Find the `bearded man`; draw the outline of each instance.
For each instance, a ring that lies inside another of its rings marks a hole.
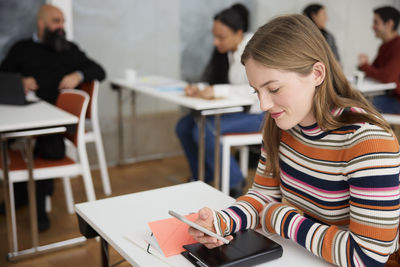
[[[5,72],[9,72],[20,73],[23,77],[22,81],[26,94],[30,91],[34,91],[37,97],[55,105],[60,89],[75,88],[82,82],[90,81],[96,79],[100,81],[105,78],[105,72],[101,66],[89,58],[79,49],[77,45],[65,39],[64,22],[64,16],[60,9],[51,5],[43,5],[39,10],[37,17],[37,32],[33,34],[32,38],[20,41],[13,45],[0,66],[0,71]],[[38,137],[33,155],[49,159],[57,159],[65,156],[65,150],[63,140],[61,135],[51,135]],[[50,226],[50,222],[47,214],[45,211],[45,199],[46,195],[51,195],[53,191],[53,180],[36,181],[36,194],[38,218],[38,225],[39,231],[47,230]],[[17,208],[27,204],[27,196],[26,183],[18,183],[14,185],[15,197],[15,205]],[[5,213],[4,206],[4,202],[0,207],[0,213]]]
[[[57,7],[50,5],[45,5],[40,8],[37,18],[37,31],[31,38],[17,42],[10,50],[3,61],[0,67],[0,71],[20,73],[23,77],[23,82],[25,91],[35,91],[37,96],[42,99],[53,104],[55,103],[60,89],[71,88],[76,88],[82,81],[101,80],[105,79],[105,72],[101,66],[89,58],[79,49],[77,45],[65,39],[64,22],[64,17],[62,12]]]

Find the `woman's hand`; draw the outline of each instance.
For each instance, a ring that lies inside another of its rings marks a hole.
[[[200,89],[197,85],[191,84],[187,85],[184,90],[185,91],[185,95],[191,97],[195,97],[205,99],[213,99],[214,97],[214,90],[212,86],[208,86],[204,87],[201,91]]]
[[[195,240],[204,245],[209,249],[214,248],[220,246],[224,244],[223,242],[200,231],[194,228],[190,227],[189,228],[189,233]],[[194,222],[215,233],[216,232],[214,227],[213,220],[213,213],[211,209],[206,207],[199,210],[199,215],[196,221]],[[231,236],[227,236],[226,239],[231,240],[234,238]]]
[[[202,90],[199,91],[199,97],[205,99],[213,99],[214,97],[214,90],[212,86],[208,86],[206,87]]]
[[[358,66],[361,66],[368,63],[369,59],[367,54],[363,53],[364,54],[360,54],[358,57]]]

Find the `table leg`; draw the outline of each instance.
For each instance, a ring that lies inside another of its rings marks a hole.
[[[25,142],[25,151],[27,156],[28,176],[28,186],[29,208],[31,228],[31,232],[32,246],[34,248],[38,247],[39,243],[38,233],[37,216],[36,201],[35,182],[33,176],[33,163],[32,142],[32,138],[30,137],[26,137]]]
[[[134,148],[132,157],[136,159],[137,159],[138,155],[137,148],[138,147],[137,143],[137,139],[138,133],[137,135],[138,119],[136,109],[136,93],[135,91],[131,91],[131,121],[130,125],[131,129],[133,128],[133,130],[130,131],[130,138],[132,142],[133,148]]]
[[[30,133],[21,132],[11,133],[0,135],[1,152],[2,163],[4,175],[4,197],[6,208],[6,221],[8,233],[9,248],[8,259],[12,261],[27,257],[78,245],[84,244],[86,241],[86,237],[79,237],[57,242],[42,246],[39,246],[39,240],[38,236],[35,182],[33,176],[33,153],[32,136],[38,135],[32,131],[27,131]],[[18,251],[15,209],[11,210],[11,206],[14,200],[12,189],[13,189],[12,185],[10,181],[8,165],[8,152],[7,139],[11,137],[12,138],[21,137],[25,138],[25,150],[27,158],[28,176],[28,187],[29,207],[31,228],[32,248]],[[45,134],[65,132],[65,127],[55,127],[57,128],[47,130]],[[44,130],[39,130],[42,135]]]
[[[100,249],[101,247],[101,266],[104,267],[109,267],[109,261],[108,257],[109,253],[108,247],[108,243],[101,237],[101,244]]]
[[[9,249],[13,252],[19,251],[18,250],[16,231],[12,223],[11,211],[10,198],[10,194],[8,166],[8,150],[7,139],[1,139],[2,164],[3,168],[3,178],[4,176],[3,185],[3,189],[5,206],[6,218],[7,232]]]
[[[205,179],[204,175],[205,171],[205,116],[201,115],[200,114],[199,121],[199,136],[198,155],[198,180],[203,181],[203,183]]]
[[[122,107],[122,90],[120,87],[118,90],[118,104],[117,102],[118,108],[118,153],[119,151],[118,165],[121,165],[124,157],[124,137],[123,130]]]
[[[215,122],[215,138],[214,157],[214,187],[218,189],[220,189],[220,137],[221,127],[220,118],[220,114],[216,114],[214,122]]]

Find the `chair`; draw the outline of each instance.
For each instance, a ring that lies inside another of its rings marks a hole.
[[[74,212],[72,191],[70,183],[70,177],[82,175],[84,183],[87,200],[92,201],[96,200],[94,188],[89,166],[84,139],[84,121],[89,99],[88,94],[80,90],[66,89],[61,92],[57,100],[56,106],[78,117],[79,121],[77,127],[74,127],[74,130],[65,134],[65,139],[68,139],[76,149],[79,160],[67,156],[59,160],[48,160],[40,158],[35,158],[33,164],[33,176],[35,180],[52,179],[62,177],[68,212],[72,214]],[[28,181],[28,171],[22,151],[12,151],[8,151],[9,157],[9,187],[10,195],[11,217],[12,225],[16,230],[15,206],[13,184],[19,182]],[[3,180],[3,173],[1,169],[0,176]]]
[[[107,167],[101,134],[98,112],[98,105],[99,83],[97,80],[92,80],[94,81],[81,83],[78,88],[88,93],[90,97],[89,105],[87,110],[86,117],[86,121],[91,127],[91,131],[86,130],[84,138],[86,144],[87,143],[94,142],[95,144],[97,155],[101,176],[103,188],[105,195],[111,195],[111,191],[110,180]]]
[[[229,133],[225,134],[221,137],[222,153],[222,164],[221,191],[226,194],[229,194],[230,167],[230,159],[231,147],[236,146],[240,146],[240,166],[243,176],[246,177],[248,172],[248,163],[249,149],[248,145],[261,144],[262,142],[262,133]]]

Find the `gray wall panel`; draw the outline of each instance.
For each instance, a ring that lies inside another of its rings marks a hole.
[[[46,1],[41,0],[17,1],[13,0],[1,0],[0,3],[0,61],[2,60],[12,45],[17,41],[24,38],[29,38],[36,29],[36,14],[39,7]]]

